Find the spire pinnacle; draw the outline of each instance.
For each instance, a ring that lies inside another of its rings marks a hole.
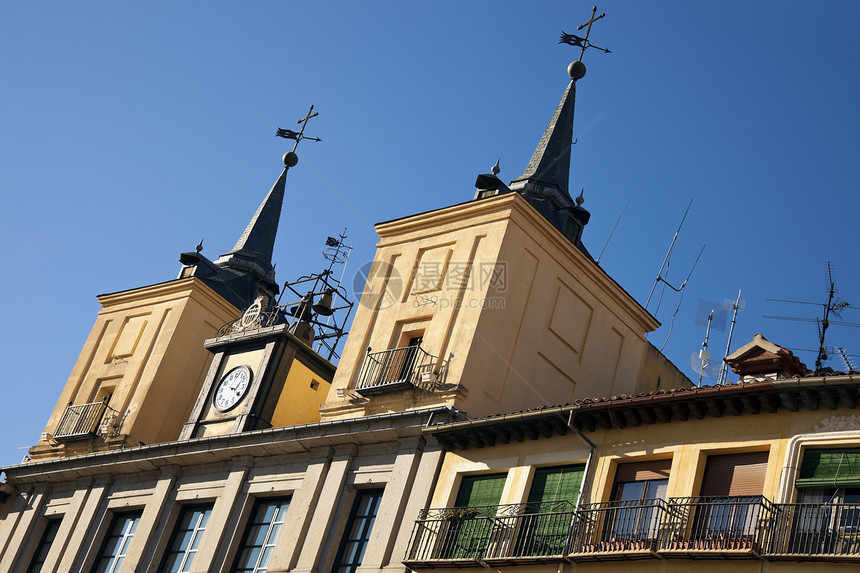
[[[511,189],[541,188],[551,192],[559,192],[570,201],[569,189],[570,157],[573,140],[573,128],[576,82],[571,81],[564,93],[548,125],[523,174],[511,184]]]

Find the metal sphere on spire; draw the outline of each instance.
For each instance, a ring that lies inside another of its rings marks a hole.
[[[567,70],[570,77],[575,81],[580,79],[585,76],[586,71],[586,67],[583,62],[578,60],[570,63]]]

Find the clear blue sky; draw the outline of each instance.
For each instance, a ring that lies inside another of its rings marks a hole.
[[[212,259],[229,250],[277,175],[288,143],[273,136],[275,126],[292,127],[312,103],[320,113],[307,130],[324,141],[304,144],[290,178],[275,255],[279,282],[321,269],[324,238],[347,227],[354,249],[350,271],[374,256],[373,223],[469,200],[475,179],[499,158],[506,182],[521,174],[567,83],[566,67],[579,51],[556,43],[562,29],[571,32],[591,14],[591,2],[530,2],[5,2],[0,10],[0,183],[5,270],[0,285],[5,306],[2,334],[4,414],[0,420],[0,465],[17,463],[38,438],[99,311],[95,295],[176,278],[179,255],[205,237],[204,253]],[[747,307],[739,316],[733,349],[749,341],[757,331],[788,348],[816,348],[815,324],[762,319],[762,315],[816,317],[818,307],[768,302],[768,298],[823,302],[826,294],[825,261],[832,261],[840,296],[860,307],[857,215],[860,211],[860,2],[674,2],[604,1],[597,8],[607,14],[592,30],[592,40],[614,53],[588,52],[588,75],[578,83],[571,189],[583,189],[592,217],[583,239],[594,255],[600,252],[627,201],[629,206],[600,264],[643,305],[687,203],[694,201],[671,260],[670,283],[682,283],[703,243],[707,245],[688,285],[664,351],[693,379],[689,357],[699,349],[705,329],[693,324],[698,298],[721,302],[742,288]],[[860,355],[860,328],[833,326],[826,342]],[[649,339],[662,347],[679,298],[667,292],[657,317],[665,325]],[[713,332],[711,349],[721,356],[727,332]],[[860,311],[845,310],[843,321],[860,323]],[[809,366],[815,354],[799,352]]]

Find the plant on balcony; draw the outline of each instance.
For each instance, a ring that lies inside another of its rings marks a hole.
[[[477,508],[464,507],[466,508],[447,508],[442,512],[441,519],[445,521],[451,521],[473,519],[477,517],[479,512]]]

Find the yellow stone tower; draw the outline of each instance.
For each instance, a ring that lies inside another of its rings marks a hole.
[[[204,434],[182,429],[202,427],[210,410],[200,405],[210,403],[227,366],[231,368],[240,363],[248,374],[244,393],[215,416],[224,423],[206,433],[228,433],[263,427],[318,421],[318,406],[325,398],[335,367],[310,348],[309,341],[289,331],[285,325],[271,325],[266,332],[270,339],[260,335],[258,327],[243,333],[234,329],[219,337],[219,329],[234,320],[247,318],[244,308],[264,314],[272,309],[277,292],[272,255],[290,165],[285,155],[285,168],[231,251],[212,262],[202,254],[202,246],[179,257],[183,266],[176,280],[99,296],[100,310],[91,332],[37,444],[30,449],[30,457],[36,460],[171,441]]]
[[[565,403],[578,398],[646,391],[660,387],[683,386],[691,384],[667,359],[645,340],[645,334],[660,324],[592,259],[581,239],[590,215],[582,206],[582,194],[574,201],[568,190],[577,71],[572,69],[571,80],[524,173],[508,186],[498,178],[498,162],[490,174],[478,175],[474,200],[376,225],[380,241],[330,395],[321,409],[323,420],[425,407],[441,404],[465,410],[471,417]]]

